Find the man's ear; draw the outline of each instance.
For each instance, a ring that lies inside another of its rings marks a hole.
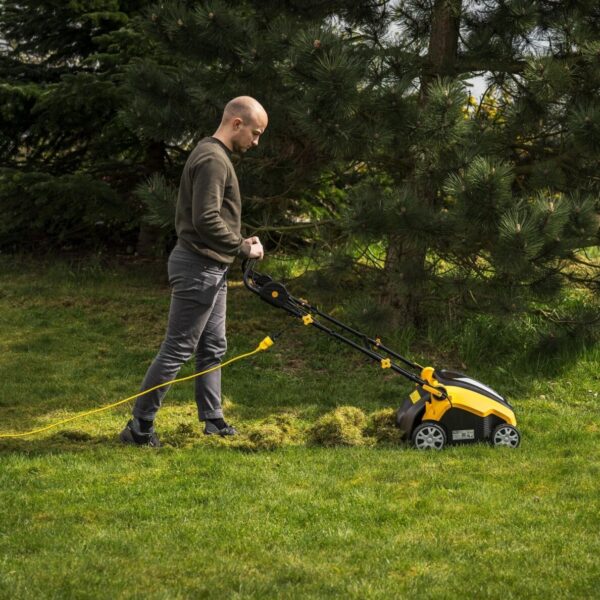
[[[239,130],[243,122],[241,118],[237,117],[233,119],[233,129],[235,130]]]

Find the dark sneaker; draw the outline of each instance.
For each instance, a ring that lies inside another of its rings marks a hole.
[[[209,421],[206,421],[205,424],[204,435],[212,435],[216,434],[222,436],[232,436],[237,434],[236,429],[232,426],[225,424],[225,426],[221,428]]]
[[[133,418],[132,418],[121,432],[119,437],[121,442],[127,444],[141,445],[158,448],[160,444],[158,436],[153,430],[148,433],[143,433],[136,429]]]

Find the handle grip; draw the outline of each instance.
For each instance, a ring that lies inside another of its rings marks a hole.
[[[243,283],[247,288],[252,290],[250,283],[251,278],[254,271],[254,267],[258,259],[253,258],[249,258],[242,261]]]
[[[242,271],[244,275],[245,276],[254,270],[254,267],[257,261],[257,259],[253,258],[247,258],[242,261]]]

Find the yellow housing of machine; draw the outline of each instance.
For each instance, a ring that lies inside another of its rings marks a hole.
[[[486,417],[490,415],[494,415],[511,425],[516,426],[516,418],[513,410],[493,399],[468,389],[452,386],[443,386],[448,395],[447,399],[436,399],[432,397],[431,401],[426,404],[423,420],[440,421],[446,412],[452,408],[460,409],[471,413],[479,417]]]

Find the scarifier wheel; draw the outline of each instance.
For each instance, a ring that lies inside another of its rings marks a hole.
[[[495,428],[492,437],[492,444],[495,446],[504,446],[512,448],[517,448],[520,443],[520,434],[517,428],[508,424],[501,424]]]
[[[439,425],[432,422],[424,422],[415,428],[412,435],[412,443],[414,447],[421,450],[430,449],[440,450],[446,445],[447,439],[445,430]]]

